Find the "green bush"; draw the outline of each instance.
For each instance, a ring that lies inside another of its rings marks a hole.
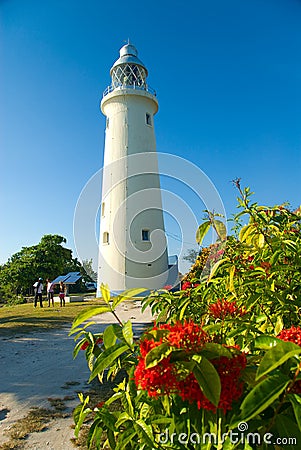
[[[11,286],[3,284],[0,288],[0,303],[3,303],[9,305],[21,304],[25,302],[24,297],[20,295],[17,295],[13,290],[12,292]]]
[[[109,448],[118,450],[125,449],[143,450],[162,449],[262,449],[301,448],[301,337],[300,318],[301,296],[301,267],[300,210],[292,211],[285,205],[267,207],[252,203],[250,189],[242,190],[238,181],[240,211],[234,219],[234,234],[226,238],[222,221],[209,212],[207,222],[200,226],[196,236],[200,243],[211,225],[216,229],[219,240],[207,255],[206,261],[194,267],[187,277],[181,291],[173,293],[165,291],[155,292],[143,301],[143,308],[150,306],[154,314],[158,316],[157,324],[145,332],[139,340],[134,339],[130,320],[124,325],[116,315],[115,307],[134,292],[128,292],[110,302],[108,287],[103,287],[103,296],[107,306],[94,308],[80,315],[73,323],[72,333],[76,333],[75,356],[84,349],[91,372],[90,380],[96,377],[102,379],[113,377],[122,369],[127,374],[122,382],[118,384],[112,397],[94,408],[88,408],[88,399],[80,395],[81,403],[75,412],[76,435],[87,416],[93,412],[93,419],[88,438],[88,447],[101,448],[104,437]],[[102,333],[94,335],[88,331],[88,325],[80,328],[81,323],[96,314],[112,311],[118,321],[117,325],[111,325]],[[112,409],[113,402],[120,402],[122,407]]]

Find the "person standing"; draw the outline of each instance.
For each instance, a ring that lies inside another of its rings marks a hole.
[[[35,282],[33,286],[35,290],[34,305],[35,308],[37,306],[38,298],[39,300],[41,309],[43,307],[42,300],[43,285],[42,280],[43,282],[42,278],[39,278],[37,282]]]
[[[46,280],[47,284],[47,293],[48,303],[48,307],[50,307],[50,302],[52,302],[52,306],[54,306],[54,286],[52,282],[48,279]]]
[[[65,293],[66,289],[65,285],[61,280],[59,290],[60,306],[65,306]]]

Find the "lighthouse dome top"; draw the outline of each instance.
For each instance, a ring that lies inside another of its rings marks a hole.
[[[143,67],[145,71],[147,76],[148,73],[146,68],[144,64],[138,57],[138,52],[136,48],[133,44],[128,43],[121,48],[119,52],[120,53],[120,57],[116,60],[111,69],[110,73],[112,74],[113,69],[117,66],[123,65],[126,64],[134,64]]]
[[[120,53],[120,57],[128,55],[136,56],[136,57],[138,56],[138,52],[135,46],[129,43],[128,43],[121,48],[119,52]]]

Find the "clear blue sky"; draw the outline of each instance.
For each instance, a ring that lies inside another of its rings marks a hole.
[[[158,92],[159,108],[155,123],[158,150],[186,158],[199,166],[213,182],[222,197],[228,217],[236,211],[236,193],[230,181],[238,176],[257,193],[254,198],[265,205],[289,201],[294,208],[300,204],[301,125],[301,2],[297,0],[232,0],[154,1],[146,3],[118,1],[104,2],[97,0],[1,0],[0,5],[0,55],[1,59],[0,92],[1,156],[0,203],[1,212],[0,229],[1,242],[0,262],[5,262],[9,256],[26,246],[36,244],[45,233],[60,234],[67,238],[67,247],[73,248],[73,215],[77,200],[84,185],[102,165],[105,121],[98,108],[103,91],[110,82],[109,69],[118,57],[120,48],[129,37],[149,71],[149,84]],[[178,236],[178,229],[171,227],[170,232]]]

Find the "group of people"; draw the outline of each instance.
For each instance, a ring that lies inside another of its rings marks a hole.
[[[37,282],[35,282],[33,286],[34,288],[35,293],[34,302],[34,307],[36,307],[39,300],[40,306],[41,307],[43,307],[42,296],[43,290],[44,288],[43,283],[43,279],[39,278]],[[48,302],[48,306],[49,308],[52,303],[52,306],[54,306],[54,286],[55,286],[48,278],[46,281],[47,296]],[[65,284],[61,281],[59,284],[59,291],[60,307],[65,306],[65,300],[66,288]]]

